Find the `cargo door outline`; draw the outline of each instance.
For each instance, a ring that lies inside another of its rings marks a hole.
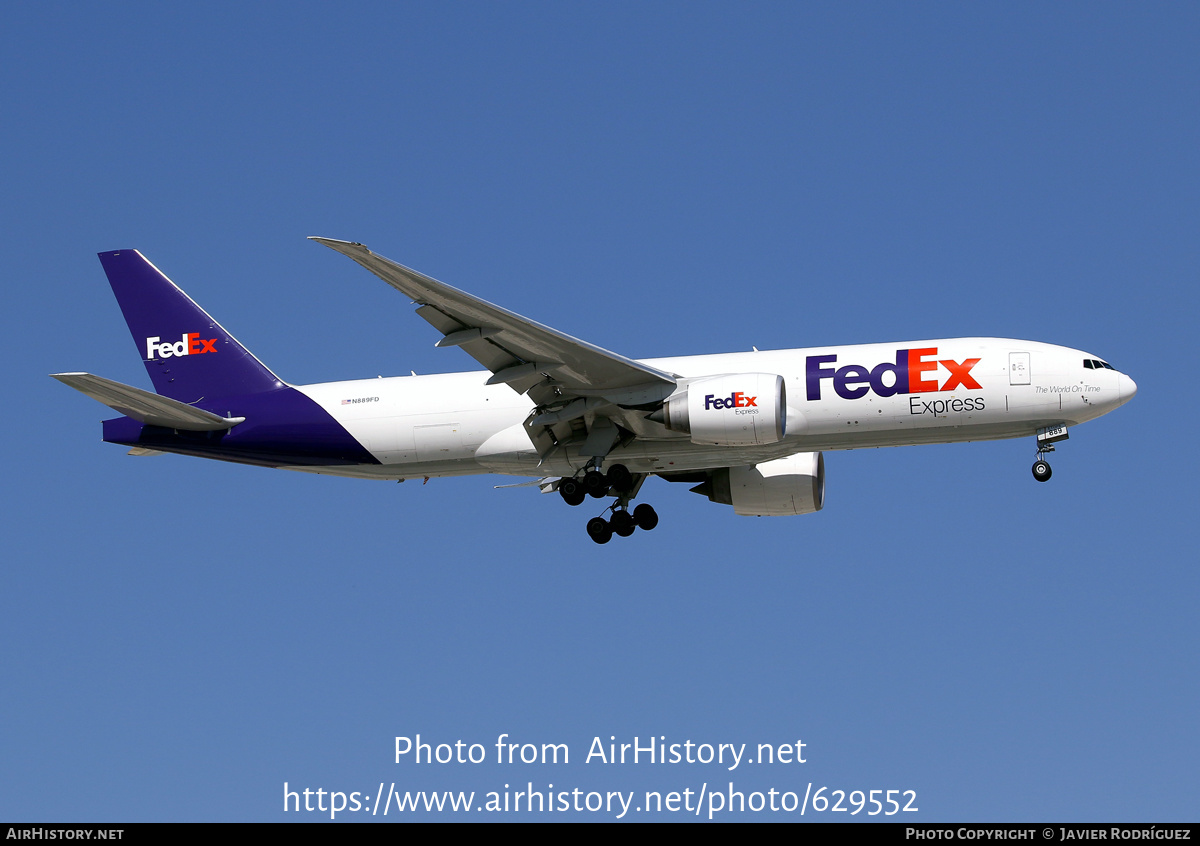
[[[462,427],[459,422],[452,423],[415,426],[413,432],[418,461],[424,462],[451,459],[458,459],[466,457],[467,453],[462,440]]]

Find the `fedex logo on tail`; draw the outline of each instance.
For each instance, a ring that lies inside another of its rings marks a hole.
[[[835,393],[845,399],[857,399],[872,391],[880,397],[890,397],[896,394],[907,394],[968,389],[981,389],[981,385],[970,375],[971,369],[979,362],[979,358],[967,359],[962,362],[938,359],[938,347],[897,351],[895,362],[883,362],[869,369],[865,366],[850,364],[836,369],[837,356],[832,354],[806,357],[806,378],[807,400],[821,400],[822,380],[831,379]],[[936,373],[940,363],[950,374],[940,385]]]
[[[161,342],[158,336],[146,338],[146,359],[166,358],[217,352],[216,345],[217,339],[201,339],[199,333],[185,333],[179,342]]]

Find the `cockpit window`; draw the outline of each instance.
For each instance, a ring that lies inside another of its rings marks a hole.
[[[1087,369],[1094,369],[1094,362],[1088,358],[1083,361],[1083,366]]]
[[[1115,372],[1120,372],[1109,363],[1100,360],[1090,359],[1084,359],[1083,366],[1087,369],[1105,369],[1112,370]]]

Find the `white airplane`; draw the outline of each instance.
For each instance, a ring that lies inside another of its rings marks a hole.
[[[1069,430],[1127,403],[1138,390],[1132,379],[1091,353],[1043,343],[995,338],[968,338],[633,360],[556,331],[376,255],[359,243],[313,238],[359,263],[418,304],[416,312],[442,334],[437,347],[460,347],[488,371],[396,377],[291,386],[275,375],[136,250],[101,253],[100,258],[156,391],[149,392],[82,372],[53,375],[125,416],[103,422],[103,440],[132,447],[131,454],[179,453],[242,463],[353,477],[398,480],[487,473],[524,477],[576,507],[590,497],[612,501],[586,525],[597,544],[657,526],[657,513],[645,502],[629,509],[649,475],[695,485],[691,489],[744,515],[795,515],[819,511],[824,501],[824,450],[1036,437],[1035,479],[1048,481],[1052,472],[1044,457]]]

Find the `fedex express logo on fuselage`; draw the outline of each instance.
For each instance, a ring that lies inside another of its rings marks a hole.
[[[146,338],[146,359],[166,358],[217,352],[216,345],[217,339],[201,339],[199,333],[185,333],[179,342],[161,342],[158,336]]]
[[[837,355],[831,354],[806,357],[806,384],[808,401],[821,400],[822,380],[831,379],[836,394],[845,399],[857,399],[872,391],[880,397],[890,397],[894,395],[983,388],[969,373],[981,358],[966,359],[962,362],[937,359],[938,347],[897,351],[895,362],[883,362],[870,369],[864,366],[851,364],[836,368]],[[949,376],[939,385],[936,374],[939,363],[949,371]]]

